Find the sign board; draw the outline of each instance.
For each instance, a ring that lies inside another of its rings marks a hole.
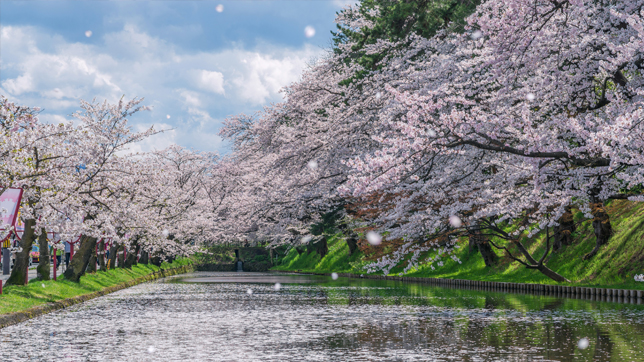
[[[14,188],[9,188],[0,195],[0,205],[1,219],[0,230],[5,230],[5,227],[14,225],[16,220],[22,196],[23,190]]]
[[[0,230],[5,230],[9,227],[14,226],[18,217],[20,204],[23,192],[23,190],[18,188],[9,188],[0,195]]]

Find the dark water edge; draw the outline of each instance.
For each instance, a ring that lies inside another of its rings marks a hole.
[[[198,272],[165,282],[146,283],[17,325],[0,330],[0,353],[2,361],[352,361],[644,361],[644,306],[537,295],[454,289],[394,281],[357,279],[251,273]],[[588,348],[579,349],[581,338],[588,339]],[[275,291],[275,283],[282,287]]]

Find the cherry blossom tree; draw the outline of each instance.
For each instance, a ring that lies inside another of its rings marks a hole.
[[[8,284],[23,284],[32,243],[40,235],[41,249],[48,250],[46,232],[54,233],[63,240],[79,240],[80,246],[65,274],[66,279],[77,281],[85,273],[91,260],[95,263],[97,241],[109,240],[113,246],[125,247],[131,252],[120,265],[127,266],[136,262],[136,256],[141,249],[153,253],[162,251],[163,256],[187,255],[193,251],[196,238],[196,225],[208,225],[202,217],[200,200],[205,197],[204,177],[206,171],[212,169],[216,161],[214,155],[187,152],[174,148],[154,154],[132,154],[127,151],[131,145],[156,132],[152,129],[140,133],[131,132],[127,119],[144,108],[139,98],[128,102],[121,100],[116,104],[89,102],[81,102],[82,112],[76,113],[77,125],[70,122],[54,125],[40,123],[36,116],[38,110],[14,105],[3,98],[1,118],[3,123],[1,175],[3,187],[18,187],[25,190],[20,214],[26,228],[20,240],[22,252],[17,254],[17,261]],[[49,268],[47,264],[41,268],[41,278],[47,279]]]
[[[286,102],[269,107],[255,117],[240,116],[230,119],[222,134],[235,143],[234,162],[243,208],[231,218],[257,232],[285,238],[287,226],[310,225],[321,214],[346,203],[346,197],[382,197],[381,215],[371,221],[390,237],[409,241],[386,265],[392,266],[408,253],[417,256],[434,247],[449,255],[458,235],[474,235],[507,252],[514,259],[559,281],[564,279],[545,266],[554,228],[560,235],[563,219],[568,220],[572,205],[593,218],[598,243],[590,258],[610,235],[610,222],[601,202],[610,198],[636,198],[641,184],[640,155],[641,83],[641,4],[559,1],[486,1],[467,20],[466,33],[441,30],[429,38],[407,31],[402,39],[378,39],[359,43],[349,36],[337,45],[337,51],[313,65],[300,81],[285,89]],[[348,10],[338,16],[349,34],[378,34],[377,8],[369,12]],[[532,257],[520,240],[546,232],[548,249],[541,258]],[[506,239],[517,249],[522,259],[501,244],[495,244],[491,237]],[[352,62],[356,47],[365,62]],[[459,223],[447,222],[456,217]]]
[[[19,107],[2,97],[0,101],[0,117],[3,127],[0,156],[1,161],[0,172],[0,182],[4,186],[2,191],[8,187],[22,188],[23,192],[21,218],[25,225],[25,231],[20,238],[20,244],[12,274],[8,280],[8,284],[24,284],[26,271],[29,265],[30,252],[35,239],[44,232],[43,226],[48,205],[54,202],[55,196],[54,188],[58,178],[62,177],[74,155],[66,144],[67,139],[73,131],[70,125],[63,124],[53,125],[40,123],[37,118],[38,108]],[[38,271],[43,279],[48,279],[49,268],[45,257]],[[46,248],[46,240],[40,244]],[[11,230],[8,226],[5,230]]]
[[[385,85],[399,86],[408,82],[404,73],[407,61],[415,56],[407,47],[396,42],[385,42],[380,39],[393,34],[406,39],[408,33],[434,32],[443,25],[442,15],[456,13],[463,9],[445,11],[428,3],[418,4],[424,14],[409,29],[398,20],[402,14],[419,15],[410,7],[398,8],[397,2],[364,2],[360,7],[349,7],[340,13],[337,20],[339,27],[334,51],[313,64],[300,81],[284,89],[285,102],[270,106],[254,116],[241,115],[229,118],[221,134],[235,145],[233,155],[229,158],[231,177],[235,185],[234,207],[228,207],[228,220],[234,220],[227,236],[235,240],[258,239],[279,242],[287,241],[299,243],[303,234],[299,232],[294,234],[287,230],[306,229],[320,221],[322,216],[341,210],[349,201],[337,191],[347,180],[350,170],[346,163],[356,155],[374,151],[381,146],[374,137],[390,126],[380,121],[379,116],[393,96],[386,91]],[[395,17],[385,18],[390,8],[396,11]],[[351,235],[350,240],[355,239],[352,231],[345,227],[340,227]]]
[[[450,229],[449,218],[458,214],[464,222],[458,227],[482,229],[515,245],[523,259],[501,246],[511,257],[530,268],[538,269],[554,279],[563,280],[543,265],[547,252],[539,261],[528,253],[519,240],[556,227],[570,205],[581,208],[593,222],[598,246],[586,257],[591,257],[610,236],[610,222],[601,202],[614,198],[641,200],[642,130],[642,2],[526,1],[487,1],[469,18],[470,34],[440,34],[432,39],[417,39],[415,47],[425,48],[424,55],[410,67],[409,79],[415,82],[407,89],[389,86],[388,91],[395,96],[394,111],[382,115],[392,129],[377,136],[383,149],[354,159],[350,164],[356,171],[345,191],[357,196],[378,192],[396,195],[394,208],[379,219],[393,236],[422,241]],[[515,224],[513,231],[507,232],[507,224]]]
[[[1,186],[24,188],[25,248],[40,234],[51,230],[67,240],[81,235],[80,248],[65,276],[76,281],[83,275],[99,241],[111,240],[113,258],[121,247],[131,251],[118,265],[131,266],[139,253],[159,258],[190,254],[202,242],[311,242],[311,227],[334,220],[356,248],[355,225],[377,230],[386,241],[399,240],[402,246],[370,267],[387,273],[410,254],[405,273],[421,263],[440,266],[445,256],[460,262],[453,254],[460,238],[468,237],[490,264],[495,261],[494,247],[516,261],[559,281],[566,279],[547,267],[548,254],[562,245],[575,226],[571,209],[581,209],[593,222],[597,246],[586,257],[591,258],[608,239],[613,229],[603,203],[611,199],[642,201],[643,170],[642,77],[644,40],[643,1],[525,0],[489,0],[477,6],[473,14],[460,21],[478,3],[453,1],[401,3],[369,0],[339,12],[335,48],[312,64],[299,81],[284,88],[285,102],[268,106],[253,116],[240,115],[229,118],[220,134],[233,144],[233,152],[225,157],[176,147],[144,154],[127,154],[128,147],[157,131],[133,133],[127,119],[144,108],[140,99],[115,104],[82,102],[76,124],[46,125],[37,122],[36,111],[2,103]],[[545,234],[545,253],[535,257],[524,245],[524,240]],[[430,259],[420,260],[429,250],[434,252]]]

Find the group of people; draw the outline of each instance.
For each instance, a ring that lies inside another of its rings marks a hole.
[[[64,243],[63,241],[64,246],[65,264],[65,268],[67,268],[68,267],[71,255],[71,251],[72,245],[71,243],[65,241]],[[57,269],[60,268],[63,251],[62,249],[55,249],[56,264]],[[54,246],[50,247],[51,262],[53,263],[53,259],[54,255],[53,247]]]

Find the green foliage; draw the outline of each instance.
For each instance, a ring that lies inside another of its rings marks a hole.
[[[332,32],[336,53],[340,52],[338,45],[352,41],[356,44],[351,49],[350,59],[361,65],[367,70],[356,74],[355,78],[362,79],[371,71],[378,70],[379,62],[387,57],[387,54],[367,54],[363,51],[366,45],[374,44],[380,39],[395,41],[404,39],[410,34],[414,33],[425,38],[433,37],[441,28],[459,32],[464,30],[465,23],[464,19],[472,13],[480,2],[479,0],[413,0],[409,1],[401,0],[362,0],[358,6],[359,11],[365,18],[373,23],[373,27],[354,29],[338,24],[338,32]],[[345,10],[340,13],[348,15]],[[345,81],[350,84],[351,79]]]
[[[282,245],[274,249],[275,265],[279,265],[282,264],[289,251],[292,248],[288,245]]]
[[[327,240],[328,252],[322,260],[316,252],[298,254],[294,248],[289,251],[280,264],[273,268],[275,270],[297,270],[309,272],[324,273],[338,272],[349,273],[360,273],[364,264],[363,255],[362,253],[357,252],[349,256],[349,249],[341,233],[330,236]]]
[[[203,252],[199,253],[195,253],[192,257],[196,264],[201,264],[232,263],[235,259],[234,248],[225,246],[210,246],[206,248],[205,247]]]
[[[591,220],[584,220],[583,212],[574,213],[574,220],[582,223],[574,234],[575,240],[574,245],[565,246],[550,257],[547,266],[572,281],[571,285],[582,286],[636,289],[644,289],[644,283],[634,281],[634,275],[644,273],[644,209],[644,203],[617,200],[607,205],[607,210],[611,218],[614,234],[606,245],[602,246],[598,254],[590,260],[584,261],[582,257],[594,248],[595,240]],[[466,240],[461,240],[461,247],[456,253],[462,264],[456,262],[449,258],[443,258],[444,265],[433,270],[429,265],[422,265],[417,269],[413,269],[404,276],[419,277],[446,278],[506,282],[548,284],[558,284],[536,270],[530,270],[502,255],[500,251],[494,250],[501,258],[498,266],[487,268],[479,252],[469,252]],[[348,247],[339,233],[329,240],[329,253],[322,261],[316,253],[298,255],[294,249],[284,259],[284,263],[273,269],[282,270],[297,270],[322,273],[339,272],[364,273],[363,266],[367,264],[362,253],[349,256]],[[525,245],[532,254],[540,257],[545,249],[545,238],[540,234],[533,240],[526,241]],[[407,265],[403,262],[392,270],[390,275],[398,275]],[[421,261],[430,254],[421,255]]]
[[[585,285],[595,287],[603,287],[637,289],[644,289],[644,284],[633,281],[634,274],[644,273],[644,236],[644,204],[625,201],[616,201],[607,207],[615,233],[608,243],[602,247],[597,255],[590,260],[584,261],[582,257],[594,248],[595,239],[591,220],[584,221],[573,235],[576,243],[569,246],[563,246],[561,250],[551,255],[547,266],[572,281],[572,285]],[[425,265],[416,270],[410,271],[407,276],[463,279],[508,282],[551,284],[558,284],[537,271],[528,269],[504,257],[498,266],[488,269],[478,253],[469,253],[467,247],[463,247],[455,254],[461,260],[462,265],[450,259],[444,259],[444,266],[433,270]],[[540,234],[536,239],[525,243],[529,251],[538,256],[542,255],[545,249],[545,238]],[[574,216],[575,222],[583,221],[583,213],[577,212]],[[401,264],[390,272],[395,275],[404,268]],[[497,249],[497,255],[502,255]],[[467,245],[464,240],[462,245]]]
[[[269,255],[255,255],[252,260],[254,262],[260,262],[269,261],[270,258]]]
[[[265,256],[265,260],[270,260],[269,250],[263,247],[248,247],[246,248],[236,248],[239,254],[239,258],[243,261],[253,261],[257,257],[261,256]],[[234,256],[234,249],[233,254]]]
[[[311,234],[315,235],[330,234],[334,234],[337,230],[337,224],[342,216],[343,207],[339,207],[332,211],[326,213],[322,215],[321,221],[316,224],[313,224],[310,229]]]

